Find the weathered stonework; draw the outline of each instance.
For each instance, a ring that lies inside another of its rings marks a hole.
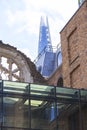
[[[34,83],[45,83],[45,81],[43,77],[41,76],[39,72],[37,72],[35,66],[33,62],[31,62],[31,60],[25,55],[14,47],[7,44],[4,44],[1,40],[0,43],[0,72],[3,73],[7,74],[8,78],[8,80],[13,80],[14,77],[17,81],[25,82]],[[6,61],[7,67],[3,65],[2,64],[2,57],[6,58],[7,62]],[[13,67],[14,63],[16,67],[16,68]],[[16,74],[16,72],[19,72],[19,75]],[[1,78],[3,79],[2,76]]]

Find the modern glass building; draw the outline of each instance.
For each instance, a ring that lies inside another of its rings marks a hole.
[[[35,58],[34,62],[36,66],[37,71],[39,71],[42,76],[46,78],[50,77],[55,71],[62,63],[62,58],[61,49],[61,45],[60,43],[55,47],[52,46],[51,38],[49,29],[48,18],[41,17],[40,26],[39,36],[38,49],[38,55],[36,59]]]
[[[42,16],[41,18],[40,25],[39,37],[38,50],[38,55],[41,55],[42,52],[46,50],[48,52],[52,52],[52,47],[50,34],[48,20],[47,16],[45,20]]]
[[[5,81],[1,80],[0,83],[0,130],[87,130],[87,90],[83,89],[76,89],[61,87],[50,86],[42,85],[17,82]]]

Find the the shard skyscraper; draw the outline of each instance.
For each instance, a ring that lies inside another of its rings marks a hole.
[[[38,50],[38,55],[42,53],[44,51],[52,51],[52,47],[50,33],[49,28],[48,19],[46,16],[45,20],[42,16],[41,18],[40,25],[39,37]]]

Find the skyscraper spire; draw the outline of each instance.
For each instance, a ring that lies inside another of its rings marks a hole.
[[[42,51],[46,50],[47,51],[52,51],[51,39],[50,34],[49,28],[48,19],[46,16],[45,20],[42,16],[41,18],[40,25],[39,38],[38,51],[38,56]]]

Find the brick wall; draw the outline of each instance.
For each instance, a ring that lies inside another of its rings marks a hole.
[[[60,33],[61,37],[62,54],[63,63],[62,65],[62,69],[64,84],[64,86],[70,87],[81,88],[87,88],[87,1],[85,1],[82,5],[72,17],[62,30]]]
[[[58,68],[51,76],[47,81],[48,85],[52,85],[57,86],[58,81],[61,76],[62,78],[62,65],[59,67]]]

